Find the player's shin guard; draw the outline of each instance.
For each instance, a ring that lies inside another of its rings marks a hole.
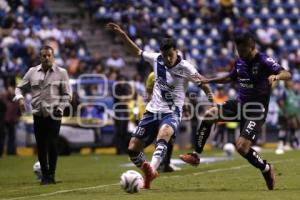
[[[267,161],[264,161],[256,151],[251,148],[250,148],[247,154],[243,156],[244,158],[248,160],[248,162],[254,166],[255,167],[261,170],[262,171],[266,170],[266,169],[268,166],[266,162]]]
[[[153,156],[150,164],[153,169],[156,170],[159,166],[161,162],[164,158],[168,147],[166,146],[168,145],[166,140],[162,139],[159,139],[156,143],[156,148],[153,154]]]
[[[135,167],[141,168],[142,165],[145,161],[145,157],[143,152],[137,152],[132,150],[128,150],[128,154],[130,158],[130,160],[137,166]]]
[[[212,126],[212,124],[206,121],[202,121],[202,122],[199,129],[198,130],[195,137],[196,137],[194,141],[195,141],[194,147],[195,145],[195,151],[198,153],[202,153],[204,146],[210,134]]]

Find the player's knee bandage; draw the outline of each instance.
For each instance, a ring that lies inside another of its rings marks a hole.
[[[138,152],[130,150],[128,150],[128,154],[130,158],[130,159],[137,167],[141,167],[142,165],[145,161],[145,157],[143,152]]]
[[[156,144],[156,148],[153,154],[154,157],[157,157],[164,158],[167,151],[167,142],[163,139],[161,139],[157,141]]]

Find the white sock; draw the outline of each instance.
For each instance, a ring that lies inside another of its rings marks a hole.
[[[150,164],[154,171],[156,171],[158,168],[160,164],[164,157],[167,150],[167,142],[164,140],[159,140],[158,142],[157,140],[156,148],[153,154],[152,159]]]
[[[268,164],[267,163],[265,168],[262,172],[264,173],[269,171],[270,169],[270,165]]]
[[[199,158],[200,154],[198,152],[194,151],[193,150],[193,154],[196,154]]]
[[[150,164],[153,170],[156,171],[158,168],[162,160],[162,158],[160,157],[155,157],[153,156]]]

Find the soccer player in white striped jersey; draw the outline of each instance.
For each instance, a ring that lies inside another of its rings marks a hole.
[[[178,54],[176,47],[176,42],[170,38],[164,38],[160,44],[160,53],[155,53],[143,51],[139,48],[117,24],[113,23],[108,23],[106,28],[117,34],[122,40],[126,48],[136,57],[140,57],[152,65],[155,76],[155,82],[151,100],[147,105],[143,118],[139,123],[136,132],[132,134],[128,149],[128,153],[131,160],[134,164],[144,172],[144,189],[150,189],[150,182],[158,176],[157,169],[162,161],[167,150],[167,144],[170,139],[175,137],[182,115],[182,109],[184,102],[186,90],[188,85],[188,80],[198,84],[206,94],[212,103],[212,94],[211,90],[207,84],[200,84],[204,77],[199,74],[194,66],[187,61],[182,59]],[[156,138],[156,147],[150,163],[147,162],[143,153],[143,149],[154,141]]]

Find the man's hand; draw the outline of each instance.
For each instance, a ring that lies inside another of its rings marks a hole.
[[[271,75],[268,77],[269,83],[271,86],[272,84],[272,83],[278,80],[279,80],[279,79],[278,75]]]
[[[25,112],[26,108],[25,110],[25,103],[23,98],[22,98],[18,100],[19,110],[20,108],[21,113]]]
[[[142,51],[130,38],[122,28],[118,25],[114,23],[110,22],[105,27],[106,29],[111,31],[118,35],[124,44],[125,46],[132,55],[136,57],[140,57],[142,52]]]
[[[63,110],[61,108],[57,107],[55,107],[53,113],[54,116],[57,117],[62,117],[63,115]]]
[[[111,23],[109,23],[104,27],[107,29],[114,32],[115,33],[121,35],[125,34],[125,33],[121,28],[120,26],[115,23],[109,22]]]

